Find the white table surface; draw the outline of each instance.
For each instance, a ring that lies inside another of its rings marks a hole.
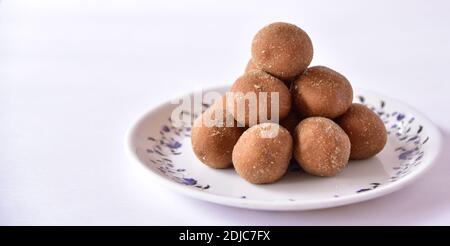
[[[450,4],[445,1],[272,1],[224,1],[217,3],[210,1],[154,1],[147,3],[139,1],[20,1],[4,0],[0,3],[0,225],[450,225],[450,73]],[[261,26],[274,21],[292,22],[304,28],[312,38],[315,49],[314,64],[327,65],[345,74],[354,86],[368,88],[406,102],[428,116],[443,131],[445,152],[431,171],[405,189],[381,198],[353,205],[323,210],[299,212],[262,212],[220,206],[181,196],[155,184],[144,174],[135,172],[124,152],[124,138],[127,129],[142,113],[177,95],[199,88],[232,83],[242,72],[249,56],[252,36]]]

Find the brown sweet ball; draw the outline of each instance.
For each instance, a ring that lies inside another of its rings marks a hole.
[[[379,153],[384,147],[387,141],[387,133],[385,127],[380,117],[367,107],[361,104],[353,103],[347,112],[336,119],[336,123],[346,132],[349,137],[351,144],[351,148],[350,159],[356,160],[369,158]]]
[[[312,117],[304,120],[296,127],[294,137],[295,141],[294,150],[294,157],[302,168],[308,173],[318,176],[333,176],[340,172],[348,163],[350,152],[350,142],[349,138],[343,130],[335,123],[331,120],[321,117]]]
[[[274,119],[271,114],[271,103],[272,99],[271,92],[278,92],[278,113],[279,121],[283,119],[289,114],[292,102],[289,90],[284,83],[280,80],[260,70],[256,70],[246,73],[238,78],[229,91],[233,94],[232,100],[228,100],[228,109],[237,121],[243,125],[249,126],[254,125],[257,123],[262,123]],[[263,119],[260,119],[260,110],[264,110],[264,108],[260,108],[260,104],[265,107],[267,114],[267,120]],[[256,122],[253,122],[249,109],[256,113]],[[256,97],[256,102],[254,104],[250,103],[251,93],[253,93],[255,99]],[[260,92],[266,92],[267,100],[265,101],[261,99],[265,96]]]
[[[239,175],[250,183],[259,184],[272,183],[280,179],[286,173],[292,153],[293,143],[292,137],[287,130],[275,123],[263,123],[254,126],[246,130],[239,139],[233,150],[232,157],[235,169]]]
[[[256,66],[252,60],[253,59],[250,59],[247,64],[245,69],[245,73],[247,73],[256,70],[263,70],[256,67]],[[297,76],[285,79],[278,78],[283,81],[288,88],[289,88],[292,82],[296,80]]]
[[[344,76],[329,68],[322,66],[315,66],[309,68],[293,83],[292,94],[295,106],[300,114],[305,117],[319,116],[332,119],[341,115],[347,111],[351,104],[353,99],[353,91],[350,83]]]
[[[280,22],[276,22],[266,26],[259,31],[255,36],[252,43],[252,59],[256,66],[257,67],[281,79],[287,79],[295,77],[305,71],[311,62],[313,57],[313,48],[312,43],[308,35],[300,28],[292,24]]]
[[[194,121],[191,134],[191,141],[193,150],[198,159],[203,163],[214,168],[226,168],[232,166],[232,151],[235,144],[246,128],[238,127],[231,114],[227,114],[225,101],[225,97],[215,103]],[[232,126],[230,128],[230,122]]]

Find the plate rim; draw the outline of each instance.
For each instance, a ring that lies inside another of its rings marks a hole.
[[[128,157],[134,163],[138,163],[140,167],[145,169],[152,176],[152,180],[180,194],[201,200],[217,204],[249,209],[273,211],[296,211],[321,209],[341,206],[365,201],[386,195],[399,190],[403,188],[415,180],[423,176],[431,167],[435,165],[436,161],[442,152],[442,135],[439,129],[430,119],[407,104],[397,99],[364,88],[354,87],[354,91],[376,95],[389,100],[406,107],[408,111],[420,117],[426,123],[430,138],[432,136],[436,144],[437,148],[432,148],[428,155],[430,160],[416,167],[414,171],[405,176],[393,183],[385,185],[367,192],[337,197],[324,198],[311,201],[303,201],[301,200],[289,201],[276,200],[272,201],[244,199],[236,197],[228,197],[189,188],[165,178],[151,170],[142,162],[137,155],[133,145],[133,137],[137,131],[137,127],[151,114],[164,108],[170,105],[170,100],[164,102],[155,107],[148,110],[135,119],[127,130],[125,136],[124,146]],[[203,92],[210,91],[222,91],[229,87],[228,85],[221,85],[208,88],[202,90]],[[182,96],[189,96],[199,91],[193,91]]]

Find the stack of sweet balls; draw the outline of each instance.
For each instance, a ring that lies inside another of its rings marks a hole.
[[[353,92],[351,84],[343,75],[325,66],[309,66],[313,57],[313,48],[311,40],[305,31],[293,24],[278,22],[263,27],[254,37],[251,50],[252,57],[248,64],[244,75],[238,78],[229,91],[245,93],[252,92],[279,92],[279,125],[269,120],[265,122],[250,122],[248,116],[236,118],[236,108],[238,97],[227,100],[225,96],[204,112],[193,124],[191,141],[194,153],[200,161],[210,167],[219,169],[233,167],[241,177],[251,183],[258,184],[272,183],[281,179],[286,172],[292,156],[304,172],[317,176],[328,177],[336,175],[344,169],[350,160],[359,160],[369,158],[379,153],[387,142],[387,133],[385,127],[378,115],[364,105],[353,103]],[[271,137],[262,136],[262,132],[272,129],[277,129],[277,134]],[[224,126],[229,121],[235,122],[234,127]],[[214,114],[220,109],[223,114]],[[270,109],[270,98],[266,105]],[[221,115],[221,119],[217,119],[217,115]]]

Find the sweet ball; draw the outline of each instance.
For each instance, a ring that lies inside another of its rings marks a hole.
[[[329,119],[321,117],[311,117],[301,121],[300,124],[296,127],[294,135],[294,156],[297,161],[303,170],[310,174],[318,176],[334,176],[343,170],[346,166],[348,162],[350,154],[350,141],[347,135],[336,123]]]
[[[216,102],[194,121],[191,134],[191,142],[193,151],[199,160],[206,165],[215,168],[226,168],[232,166],[232,151],[235,144],[246,128],[238,127],[232,116],[227,112],[226,108],[225,97],[224,97]]]
[[[313,48],[311,40],[305,31],[295,25],[281,22],[277,22],[268,25],[259,30],[253,39],[251,49],[253,62],[256,67],[265,71],[280,79],[288,80],[302,73],[308,67],[312,60],[313,56]]]
[[[251,127],[244,132],[235,145],[232,154],[233,165],[236,171],[241,177],[251,183],[258,184],[265,184],[272,183],[280,179],[286,173],[292,153],[293,143],[292,137],[286,129],[275,123],[263,123]]]
[[[350,159],[356,160],[369,158],[381,152],[387,141],[387,132],[384,124],[377,114],[366,106],[358,103],[353,103],[347,112],[336,119],[337,124],[347,133],[351,143],[351,148]]]
[[[289,90],[285,84],[280,80],[261,70],[253,70],[239,77],[232,86],[230,90],[230,100],[227,100],[228,111],[234,116],[234,119],[242,125],[248,126],[252,126],[256,124],[273,121],[277,118],[271,114],[272,110],[272,100],[275,102],[274,106],[278,106],[278,119],[280,120],[285,118],[290,112],[292,101]],[[272,92],[278,93],[278,100],[274,100],[277,98],[272,98]],[[266,112],[266,117],[260,114],[260,112]]]
[[[341,74],[329,68],[322,66],[315,66],[307,69],[297,80],[293,82],[291,89],[295,107],[299,113],[304,117],[309,117],[318,116],[332,119],[337,117],[346,112],[353,100],[353,92],[352,87],[348,80]]]

